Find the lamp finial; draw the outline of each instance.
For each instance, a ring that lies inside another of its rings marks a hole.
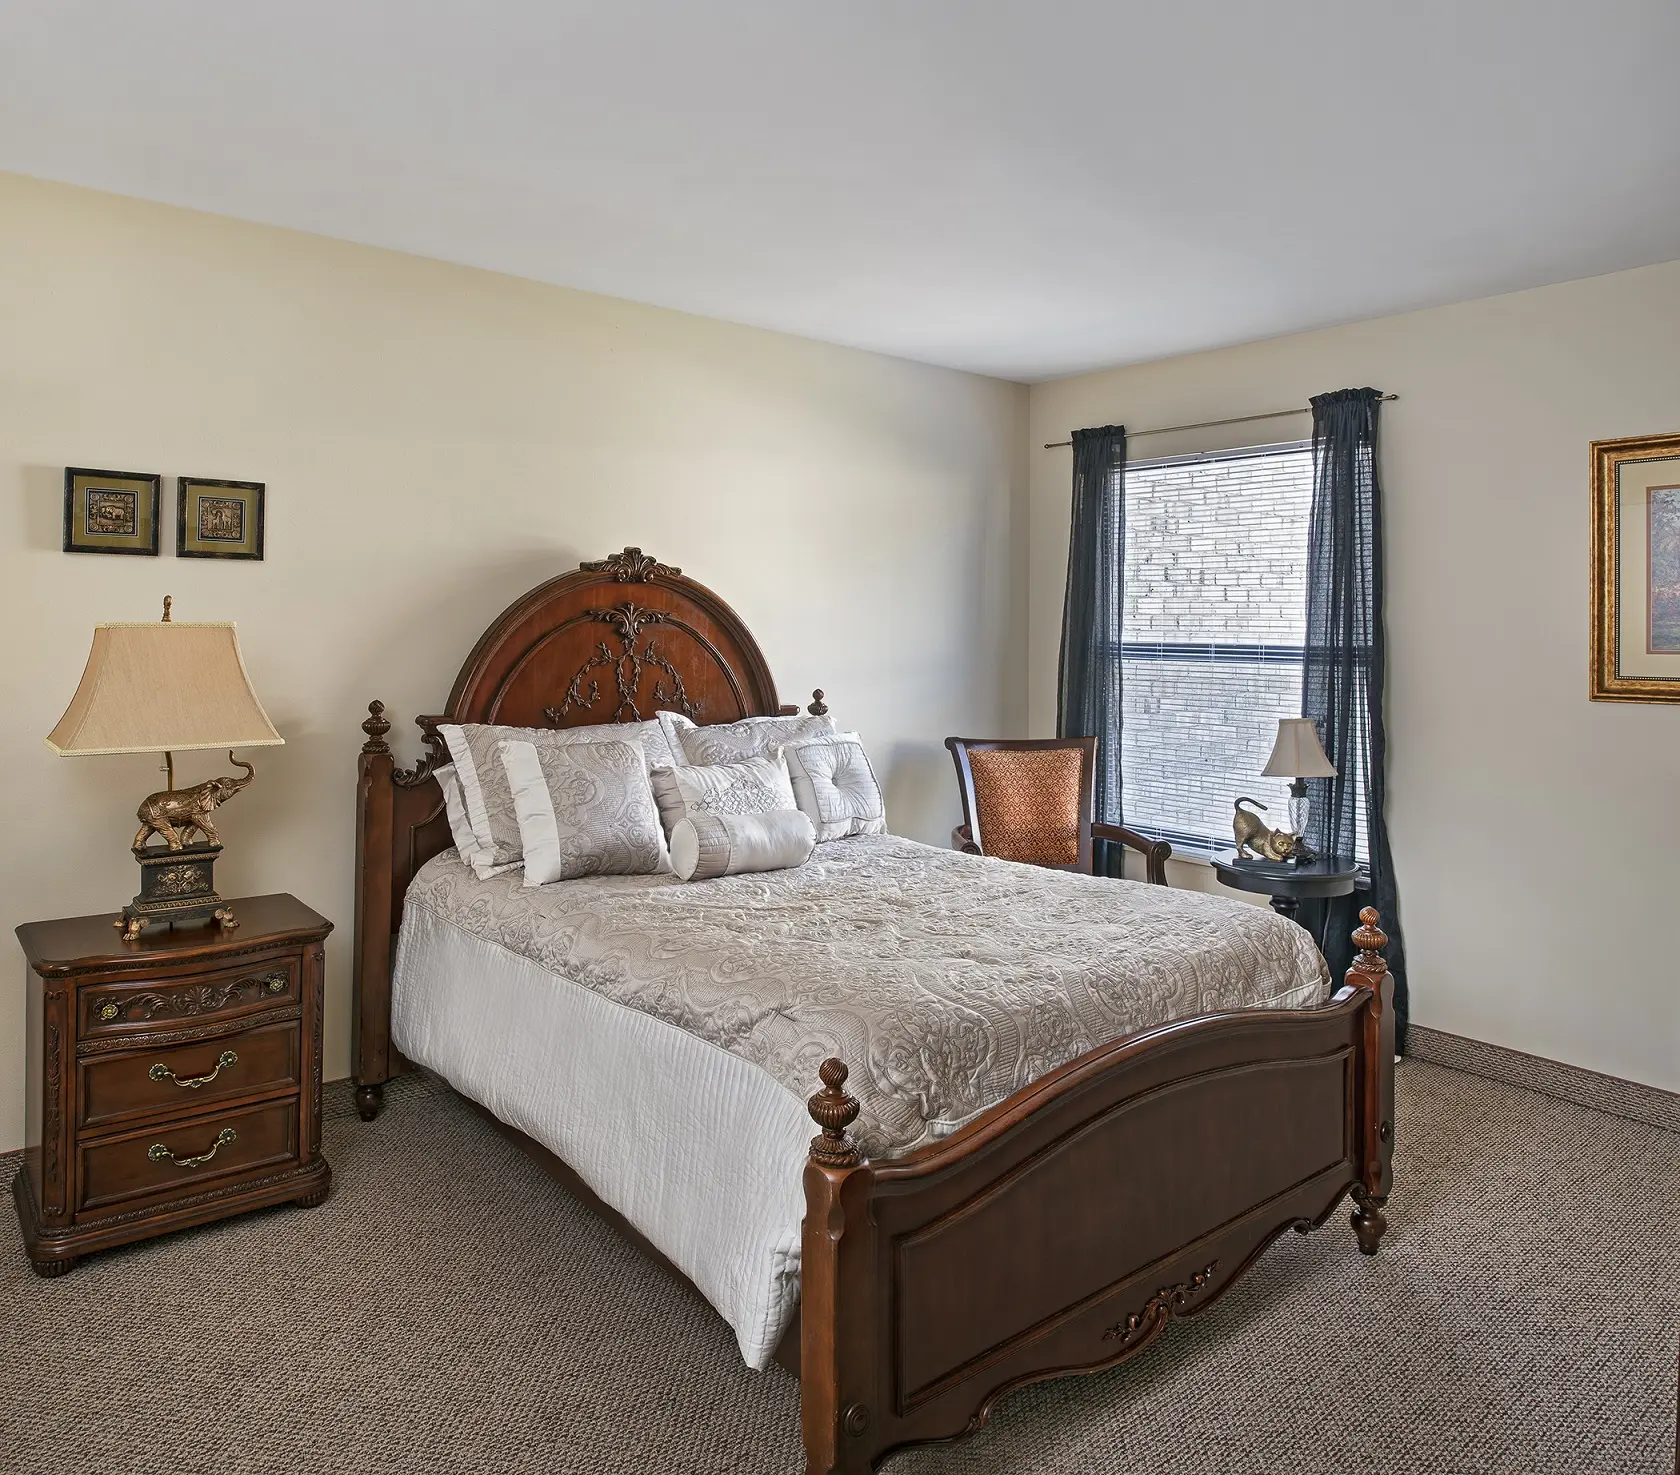
[[[172,623],[172,618],[171,612],[173,600],[171,595],[165,595],[163,602],[163,610],[161,620],[164,623]]]

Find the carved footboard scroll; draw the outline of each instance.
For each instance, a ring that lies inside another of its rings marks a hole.
[[[1309,1011],[1241,1011],[1181,1021],[1094,1050],[1044,1077],[945,1140],[879,1165],[863,1161],[847,1129],[858,1113],[842,1062],[827,1060],[810,1113],[822,1128],[808,1155],[802,1281],[802,1414],[808,1475],[861,1475],[902,1445],[957,1437],[982,1425],[999,1396],[1029,1381],[1111,1366],[1140,1352],[1176,1319],[1212,1305],[1282,1231],[1320,1226],[1351,1189],[1359,1248],[1373,1254],[1385,1226],[1393,1132],[1393,1000],[1375,912],[1367,908],[1355,937],[1360,956],[1330,1003]]]

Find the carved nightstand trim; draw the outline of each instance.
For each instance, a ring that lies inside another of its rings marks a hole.
[[[216,1013],[244,1002],[284,995],[291,982],[291,970],[283,967],[222,982],[192,983],[137,992],[90,993],[89,1010],[90,1027],[149,1021],[159,1018],[187,1018]]]

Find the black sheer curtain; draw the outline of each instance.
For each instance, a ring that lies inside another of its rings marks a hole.
[[[1127,437],[1123,426],[1111,426],[1073,431],[1072,513],[1058,685],[1058,736],[1098,737],[1094,812],[1099,820],[1122,822],[1120,753],[1121,711],[1120,641],[1124,562],[1124,473]],[[1098,840],[1093,864],[1097,874],[1120,875],[1121,848]]]
[[[1321,904],[1318,932],[1337,983],[1354,956],[1351,935],[1360,907],[1376,906],[1389,939],[1385,957],[1396,988],[1397,1048],[1403,1048],[1410,1010],[1397,892],[1385,815],[1384,639],[1382,507],[1378,468],[1379,390],[1364,388],[1338,391],[1312,398],[1314,485],[1308,552],[1307,624],[1302,714],[1314,720],[1337,777],[1310,780],[1309,843],[1324,855],[1352,855],[1358,826],[1363,818],[1369,855],[1369,887]]]

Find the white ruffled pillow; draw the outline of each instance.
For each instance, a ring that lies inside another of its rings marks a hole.
[[[463,862],[471,865],[479,847],[466,812],[461,786],[455,765],[447,764],[435,770],[433,774],[442,791],[446,814],[454,844]]]
[[[672,870],[683,881],[699,881],[721,876],[795,868],[804,864],[816,848],[816,833],[808,817],[796,809],[781,809],[753,814],[691,812],[676,823],[670,838]]]
[[[503,740],[496,749],[518,819],[524,858],[523,886],[531,887],[587,875],[646,874],[666,869],[664,839],[639,743],[599,742],[541,746],[525,741]]]
[[[887,828],[882,793],[866,752],[857,733],[840,733],[788,744],[782,748],[798,808],[812,820],[819,843],[857,835],[885,833]]]

